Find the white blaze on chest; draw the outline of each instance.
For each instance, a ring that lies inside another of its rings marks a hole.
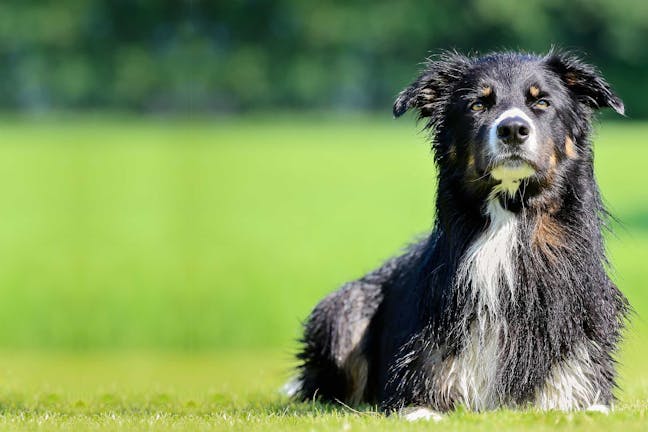
[[[457,288],[470,291],[476,306],[476,316],[472,323],[464,323],[469,333],[464,335],[464,349],[451,361],[448,377],[454,385],[450,391],[471,410],[483,410],[495,408],[499,403],[495,387],[499,364],[502,337],[506,337],[506,324],[501,316],[500,300],[504,294],[514,296],[515,270],[515,259],[518,247],[517,232],[517,218],[514,214],[502,208],[497,200],[492,200],[487,205],[486,211],[490,219],[488,227],[476,239],[466,252],[458,271]]]
[[[506,290],[513,296],[515,277],[515,267],[514,263],[518,248],[517,227],[517,218],[515,214],[502,208],[498,200],[492,200],[487,203],[486,212],[489,217],[489,225],[474,241],[469,247],[464,256],[458,270],[459,275],[458,279],[459,289],[466,289],[471,285],[473,298],[477,299],[478,311],[487,311],[492,314],[497,314],[499,310],[499,302],[502,290]]]

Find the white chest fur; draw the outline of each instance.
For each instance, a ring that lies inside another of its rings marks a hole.
[[[468,249],[458,270],[457,287],[463,290],[469,290],[476,305],[477,315],[472,323],[465,323],[464,328],[468,329],[463,350],[441,367],[444,377],[438,377],[443,384],[445,396],[454,399],[472,410],[485,410],[495,408],[500,402],[495,387],[502,338],[506,337],[507,330],[505,321],[500,316],[500,302],[503,294],[514,296],[515,266],[515,258],[518,250],[517,219],[514,214],[502,208],[497,200],[489,201],[486,211],[490,219],[489,225]]]

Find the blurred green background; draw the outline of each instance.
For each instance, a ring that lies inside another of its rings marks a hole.
[[[456,48],[463,51],[487,51],[501,48],[545,51],[553,44],[583,52],[602,70],[624,97],[631,118],[647,117],[648,71],[648,3],[640,0],[592,0],[515,2],[511,0],[421,1],[357,0],[350,1],[248,0],[211,1],[207,0],[70,0],[48,1],[4,0],[0,6],[0,108],[38,112],[56,109],[124,109],[140,112],[220,112],[235,113],[274,109],[385,110],[405,83],[412,79],[422,58],[441,49]]]
[[[648,114],[644,98],[648,91],[648,3],[637,1],[514,2],[501,0],[455,2],[325,1],[131,1],[69,0],[61,1],[5,1],[0,7],[0,158],[3,198],[0,208],[0,345],[7,347],[69,349],[152,348],[192,351],[266,347],[293,350],[300,322],[323,294],[371,269],[432,226],[434,172],[426,138],[410,118],[395,122],[390,115],[394,95],[412,80],[426,55],[448,48],[481,52],[503,48],[545,51],[553,45],[576,49],[602,70],[626,103],[629,119],[603,124],[597,166],[606,198],[626,227],[610,244],[618,254],[619,284],[631,295],[639,296],[644,275],[633,265],[645,255],[632,241],[644,235],[648,225],[648,204],[642,187],[645,156],[642,118]],[[645,310],[644,303],[635,301],[638,312]]]
[[[11,1],[0,3],[0,350],[0,402],[12,400],[18,411],[76,409],[74,387],[90,413],[95,409],[86,397],[104,387],[115,391],[98,398],[97,412],[104,412],[129,384],[147,395],[122,409],[146,413],[161,407],[182,412],[192,400],[214,386],[203,411],[242,414],[247,389],[259,390],[263,406],[278,404],[274,391],[287,376],[302,321],[320,298],[346,281],[369,271],[432,228],[435,175],[428,139],[410,115],[396,122],[390,117],[393,97],[414,78],[425,56],[445,48],[478,53],[507,48],[544,52],[554,45],[576,50],[602,71],[625,102],[628,119],[605,115],[596,133],[596,170],[606,202],[620,221],[608,241],[616,280],[636,310],[621,356],[622,404],[645,413],[647,403],[648,281],[648,146],[648,103],[648,2],[625,0],[515,2],[508,0],[462,1],[212,1],[95,0]],[[147,390],[167,386],[157,403]]]

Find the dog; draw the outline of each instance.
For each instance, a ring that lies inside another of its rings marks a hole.
[[[626,299],[608,276],[603,234],[609,217],[603,204],[593,170],[592,121],[597,110],[608,107],[624,116],[624,104],[597,70],[569,52],[553,50],[544,55],[504,52],[475,57],[448,51],[427,60],[420,76],[398,95],[392,110],[396,118],[413,109],[430,131],[438,177],[434,231],[374,271],[345,285],[322,300],[305,321],[298,377],[293,390],[300,400],[340,401],[348,405],[377,404],[386,413],[400,413],[410,420],[434,418],[459,406],[479,412],[501,408],[533,408],[541,410],[608,410],[614,401],[616,352],[630,308]]]

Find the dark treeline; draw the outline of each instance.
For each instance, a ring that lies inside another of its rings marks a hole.
[[[0,62],[0,108],[30,110],[106,108],[146,111],[238,112],[275,109],[388,109],[395,94],[413,78],[417,66],[426,55],[446,48],[483,52],[504,48],[544,52],[553,44],[581,52],[604,72],[626,102],[630,117],[648,117],[648,105],[642,102],[648,91],[648,2],[637,0],[549,0],[524,2],[509,0],[454,1],[374,0],[174,0],[78,0],[36,1],[14,0],[0,3]]]

